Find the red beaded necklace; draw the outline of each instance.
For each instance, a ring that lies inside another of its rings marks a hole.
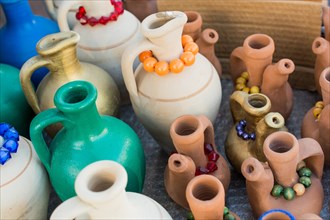
[[[102,16],[98,19],[92,16],[93,17],[89,17],[86,15],[87,13],[84,7],[85,6],[80,6],[76,14],[76,19],[83,25],[89,24],[91,26],[95,26],[93,25],[100,24],[104,25],[106,24],[110,21],[116,21],[119,16],[124,12],[123,4],[121,0],[110,0],[111,5],[115,6],[114,7],[114,11],[109,14],[111,15],[107,16]]]

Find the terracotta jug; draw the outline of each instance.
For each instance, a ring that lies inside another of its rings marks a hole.
[[[259,216],[265,211],[276,208],[284,209],[292,213],[292,215],[297,216],[308,213],[320,214],[322,207],[324,196],[323,188],[321,182],[323,171],[324,156],[320,146],[313,138],[305,138],[297,140],[292,134],[282,131],[278,131],[268,136],[264,143],[263,151],[267,159],[267,163],[261,163],[258,159],[251,157],[244,161],[241,168],[242,173],[246,179],[246,185],[249,201],[255,216]]]
[[[199,175],[201,176],[194,177],[189,183],[185,191],[188,203],[193,215],[195,220],[210,219],[220,219],[218,220],[226,219],[230,219],[239,220],[240,218],[235,214],[231,212],[229,213],[225,213],[225,191],[222,182],[218,179],[213,176],[209,175]]]
[[[306,114],[303,120],[301,129],[301,133],[302,137],[309,137],[315,139],[322,147],[325,158],[325,165],[330,167],[330,107],[330,67],[327,67],[322,73],[319,79],[319,83],[321,86],[323,102],[321,107],[321,111],[317,112],[318,110],[316,106],[310,109]]]
[[[294,71],[295,67],[294,63],[288,59],[283,59],[272,65],[272,60],[275,47],[274,41],[270,36],[263,34],[254,34],[247,37],[244,41],[243,46],[234,49],[230,56],[230,69],[233,82],[235,82],[239,84],[238,79],[241,74],[246,71],[248,73],[248,77],[246,85],[250,88],[256,86],[260,88],[262,93],[268,96],[272,103],[271,111],[278,112],[286,119],[288,118],[292,110],[293,104],[292,88],[287,81],[290,74]],[[235,89],[240,89],[237,85]]]
[[[227,158],[231,164],[237,171],[241,171],[241,166],[244,160],[252,156],[261,161],[266,161],[266,159],[262,149],[264,141],[267,137],[267,136],[276,131],[287,130],[285,126],[285,121],[281,114],[274,112],[270,112],[271,107],[271,103],[268,97],[260,93],[254,94],[250,94],[240,91],[235,91],[230,97],[230,107],[233,119],[234,125],[229,131],[225,143],[225,150]]]
[[[127,191],[141,192],[143,187],[145,172],[145,161],[144,152],[137,134],[125,123],[115,117],[99,114],[96,107],[97,90],[90,82],[77,80],[66,84],[59,88],[56,93],[54,99],[56,108],[46,110],[38,114],[32,121],[30,127],[30,133],[33,144],[40,159],[48,172],[52,185],[60,199],[65,200],[75,196],[74,185],[75,178],[82,169],[89,164],[99,160],[113,160],[122,164],[128,172],[128,180]],[[43,134],[43,130],[48,126],[60,122],[64,126],[51,141],[48,146],[45,141]]]
[[[126,104],[129,103],[129,96],[125,87],[122,74],[121,65],[122,54],[126,48],[131,48],[130,44],[137,42],[142,36],[140,29],[141,27],[140,21],[131,13],[123,9],[123,3],[119,0],[77,0],[73,1],[63,1],[60,5],[58,11],[58,23],[61,31],[69,31],[70,29],[67,18],[67,15],[71,9],[82,7],[84,9],[78,9],[76,16],[81,17],[81,19],[71,28],[81,36],[81,39],[77,45],[77,53],[80,60],[94,64],[104,69],[113,78],[119,89],[122,104]],[[138,63],[136,59],[135,68]]]
[[[222,95],[221,85],[219,77],[213,65],[203,56],[198,53],[195,55],[183,52],[181,37],[183,27],[187,20],[187,16],[183,12],[175,11],[170,11],[153,14],[144,19],[142,23],[142,31],[145,37],[141,42],[133,45],[124,52],[122,60],[122,66],[124,81],[129,92],[133,108],[139,120],[164,150],[168,153],[172,152],[174,149],[169,133],[171,123],[178,117],[185,114],[190,114],[194,115],[205,114],[213,123],[216,118],[220,106]],[[144,68],[142,63],[133,73],[133,63],[136,57],[143,52],[151,53],[150,49],[156,58],[148,57],[152,60],[159,60],[161,64],[165,65],[174,60],[184,62],[178,58],[182,55],[192,55],[191,58],[195,57],[194,63],[189,66],[184,66],[183,70],[179,73],[169,72],[165,75],[160,76],[154,72],[147,72]]]
[[[319,94],[322,94],[321,87],[319,83],[320,79],[319,79],[321,74],[324,69],[330,66],[330,42],[325,39],[321,37],[317,37],[314,41],[312,45],[312,49],[314,53],[316,56],[314,71],[314,76],[316,88]]]
[[[262,214],[258,219],[259,220],[322,220],[322,218],[321,217],[317,215],[312,213],[308,213],[301,215],[300,214],[297,218],[292,215],[291,213],[286,210],[282,209],[271,209]]]
[[[50,191],[50,184],[47,174],[38,157],[31,142],[23,136],[19,136],[19,134],[14,127],[6,123],[0,123],[0,176],[0,219],[46,219],[47,217],[48,203]]]
[[[117,115],[120,102],[120,98],[118,89],[113,79],[102,69],[92,64],[81,62],[77,59],[76,52],[76,46],[80,38],[78,34],[74,32],[62,32],[50,35],[49,35],[41,39],[37,45],[38,56],[33,57],[24,64],[20,72],[20,78],[23,91],[29,104],[36,114],[55,106],[53,101],[55,93],[61,86],[68,82],[78,80],[85,80],[93,83],[96,87],[99,94],[96,103],[98,109],[101,114],[112,115]],[[33,72],[37,69],[44,66],[48,68],[50,72],[41,82],[36,91],[35,91],[30,79]],[[51,136],[54,136],[61,127],[55,126],[47,130]]]
[[[199,52],[207,58],[213,65],[217,71],[219,75],[220,78],[222,74],[222,68],[221,64],[219,60],[215,54],[215,50],[214,45],[218,42],[219,38],[219,36],[215,29],[208,28],[202,31],[202,17],[199,12],[193,11],[185,11],[186,16],[187,14],[188,20],[187,22],[184,26],[183,30],[183,34],[187,34],[191,36],[197,44],[199,47]]]
[[[185,115],[176,119],[172,124],[170,130],[170,134],[177,152],[179,152],[171,155],[168,161],[168,166],[166,167],[164,177],[165,187],[170,197],[177,203],[185,208],[189,207],[186,199],[184,193],[188,183],[194,176],[206,173],[214,176],[220,180],[223,183],[225,190],[228,190],[230,179],[230,170],[225,160],[217,151],[214,139],[214,131],[213,126],[209,119],[203,115],[197,116],[189,115]]]
[[[106,160],[102,160],[91,164],[84,168],[78,175],[75,181],[75,189],[77,196],[66,201],[56,208],[49,219],[55,220],[62,219],[76,219],[83,216],[83,219],[89,219],[93,220],[104,219],[172,219],[166,210],[158,203],[152,199],[142,194],[131,192],[126,192],[125,188],[127,184],[127,173],[123,166],[114,161]]]

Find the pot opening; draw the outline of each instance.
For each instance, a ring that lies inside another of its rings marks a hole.
[[[90,191],[95,192],[101,192],[105,191],[110,188],[114,183],[114,179],[115,179],[112,175],[106,174],[108,175],[105,175],[101,173],[98,173],[91,177],[89,182],[87,186]]]
[[[251,174],[254,172],[254,168],[253,165],[250,164],[246,166],[246,173]]]
[[[173,165],[174,163],[174,166],[178,168],[181,167],[182,164],[181,163],[179,160],[174,160]]]
[[[289,143],[279,140],[275,140],[270,143],[270,149],[275,152],[278,153],[285,153],[289,151],[293,148],[293,143]]]
[[[286,62],[285,61],[284,67],[285,65],[285,68],[289,69],[291,67],[290,63]]]
[[[183,136],[191,135],[192,134],[197,130],[198,126],[198,120],[194,119],[192,119],[188,121],[184,121],[180,123],[179,123],[175,129],[175,131],[178,135]]]
[[[257,108],[261,108],[265,106],[266,106],[267,102],[266,98],[262,96],[257,94],[254,94],[248,97],[248,102],[252,107]]]
[[[276,117],[274,117],[273,116],[272,121],[274,124],[279,124],[280,123],[280,119]]]
[[[318,39],[315,43],[315,48],[317,48],[321,47],[321,43]]]
[[[214,37],[215,39],[215,35],[214,32],[210,32],[209,35],[209,37],[213,39]]]
[[[248,44],[251,48],[256,49],[261,49],[267,46],[271,43],[269,39],[266,37],[260,37],[256,39],[252,39]]]
[[[328,68],[326,74],[325,73],[325,78],[328,84],[329,82],[330,84],[330,68]]]
[[[217,196],[219,192],[219,188],[215,185],[212,185],[210,182],[206,183],[207,182],[196,185],[192,190],[192,195],[197,199],[202,201],[206,201],[211,200]]]
[[[73,89],[68,91],[64,96],[64,102],[68,103],[69,104],[74,104],[78,103],[82,101],[87,98],[88,93],[86,89],[82,88],[75,88]]]

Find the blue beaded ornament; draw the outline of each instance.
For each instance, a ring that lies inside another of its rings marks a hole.
[[[249,134],[250,133],[248,133],[244,130],[247,125],[247,124],[246,120],[240,120],[238,124],[236,126],[237,136],[238,136],[244,140],[255,140],[256,138],[256,134],[253,132]]]
[[[0,123],[0,161],[1,165],[4,165],[11,157],[11,153],[16,153],[18,149],[19,134],[17,130],[9,124],[7,123]]]

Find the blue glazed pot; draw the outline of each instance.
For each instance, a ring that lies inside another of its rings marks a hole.
[[[23,64],[30,58],[37,55],[36,46],[37,42],[43,37],[49,34],[59,32],[58,25],[53,21],[45,17],[34,15],[28,2],[28,0],[0,0],[0,3],[3,9],[6,19],[6,23],[0,30],[0,62],[14,66],[20,69]],[[35,87],[37,87],[42,78],[47,74],[48,70],[44,68],[35,72],[32,77],[32,81]]]

